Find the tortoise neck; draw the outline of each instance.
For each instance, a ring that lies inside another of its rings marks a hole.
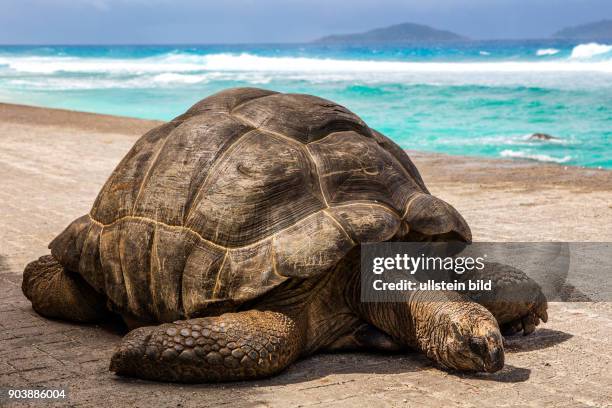
[[[281,312],[293,317],[303,325],[305,342],[303,354],[307,355],[326,348],[342,336],[353,330],[361,321],[360,317],[354,312],[351,305],[353,301],[350,288],[359,280],[359,269],[353,269],[353,258],[348,256],[343,261],[323,274],[314,278],[304,279],[291,278],[273,292],[252,307],[261,310],[271,310]]]

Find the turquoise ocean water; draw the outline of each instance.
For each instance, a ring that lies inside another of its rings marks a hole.
[[[558,41],[489,41],[449,44],[369,46],[272,45],[130,46],[0,46],[0,101],[166,120],[178,115],[200,99],[226,87],[253,86],[288,92],[311,93],[339,102],[360,115],[369,124],[391,137],[404,148],[453,154],[493,157],[508,157],[592,167],[612,168],[612,43],[585,43]],[[548,133],[560,138],[549,142],[528,140],[528,136],[536,132]]]

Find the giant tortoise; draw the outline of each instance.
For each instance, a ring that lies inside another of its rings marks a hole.
[[[420,350],[444,369],[494,372],[504,367],[502,328],[530,333],[541,320],[546,321],[546,300],[539,295],[514,307],[480,304],[465,294],[448,291],[414,291],[402,302],[361,302],[360,297],[359,244],[392,241],[471,241],[471,232],[465,220],[452,206],[430,194],[417,170],[405,152],[344,107],[319,97],[249,88],[228,89],[200,101],[183,114],[143,135],[114,170],[88,213],[73,222],[49,244],[51,254],[30,263],[24,270],[23,292],[42,316],[89,323],[119,314],[131,329],[111,358],[110,369],[117,374],[164,381],[197,382],[254,379],[276,374],[301,357],[328,350]],[[491,269],[488,278],[503,285],[509,278]]]

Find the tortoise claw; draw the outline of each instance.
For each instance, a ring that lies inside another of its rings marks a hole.
[[[548,320],[547,308],[547,304],[545,300],[544,302],[539,304],[536,308],[535,311],[536,315],[540,318],[542,322],[546,323]]]
[[[543,295],[538,300],[535,305],[533,305],[525,315],[521,316],[514,320],[503,324],[501,328],[504,335],[509,336],[523,331],[523,335],[528,335],[534,332],[536,327],[542,322],[546,323],[548,320],[547,307],[547,303]]]
[[[536,327],[539,323],[539,318],[534,315],[536,314],[531,313],[526,316],[522,318],[522,321],[523,335],[527,335],[532,333],[534,332]]]

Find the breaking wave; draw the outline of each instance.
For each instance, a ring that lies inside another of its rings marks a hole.
[[[508,150],[510,149],[499,152],[501,157],[510,158],[517,158],[537,161],[542,162],[552,163],[556,163],[560,164],[569,162],[573,158],[570,156],[565,156],[561,158],[554,157],[544,154],[535,154],[524,151]]]
[[[9,56],[0,57],[0,66],[18,73],[45,74],[52,74],[60,72],[71,73],[126,74],[140,75],[145,74],[182,74],[204,72],[268,72],[291,73],[406,73],[438,72],[442,73],[483,72],[487,73],[540,72],[579,72],[590,71],[612,73],[612,60],[585,61],[589,56],[600,55],[612,50],[612,46],[591,43],[578,45],[572,50],[572,58],[549,61],[502,61],[480,62],[423,62],[343,59],[300,57],[270,57],[244,53],[237,54],[225,53],[202,55],[195,55],[180,53],[169,53],[154,57],[114,59],[110,58],[85,58],[56,56],[52,57],[44,56],[31,57],[17,56],[13,57]],[[172,77],[167,75],[160,80],[170,79],[180,81],[196,81],[192,78]]]
[[[537,50],[536,55],[539,56],[547,56],[554,55],[560,52],[560,50],[552,48],[548,48],[544,49],[541,49]]]
[[[598,55],[605,54],[609,53],[612,49],[612,45],[602,44],[596,43],[592,42],[594,43],[580,44],[573,48],[570,58],[577,59],[588,59]]]
[[[546,140],[532,139],[533,134],[518,135],[485,136],[470,139],[471,142],[482,145],[505,146],[512,146],[531,147],[535,145],[553,145],[570,146],[575,144],[575,140],[557,138]],[[455,143],[465,144],[466,140],[456,140]],[[454,143],[451,141],[444,141],[447,143]]]

